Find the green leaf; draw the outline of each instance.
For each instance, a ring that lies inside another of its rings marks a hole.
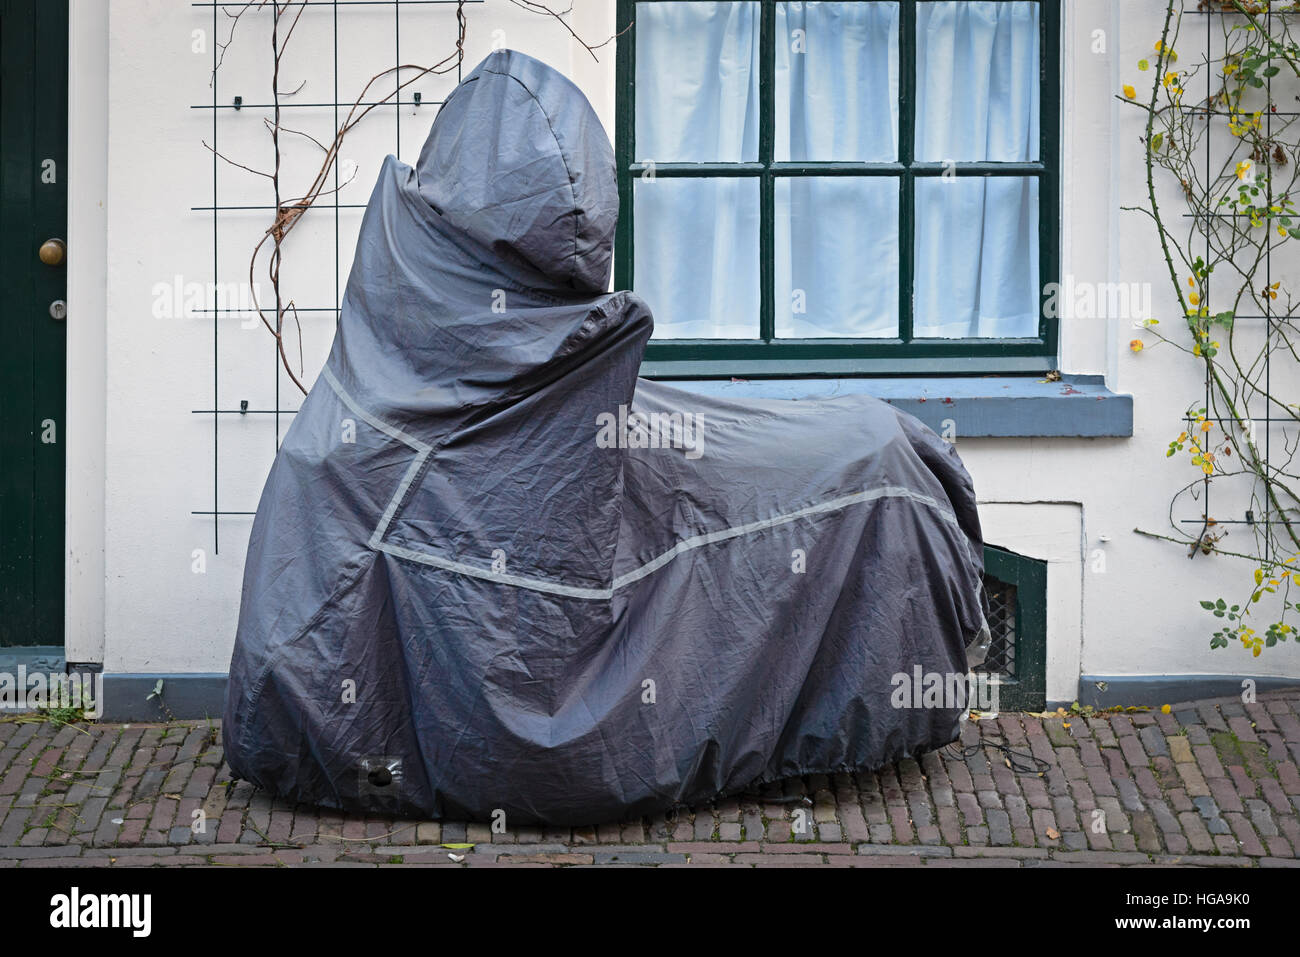
[[[1209,610],[1213,610],[1216,606],[1215,602],[1204,600],[1200,601],[1200,606],[1204,609]]]

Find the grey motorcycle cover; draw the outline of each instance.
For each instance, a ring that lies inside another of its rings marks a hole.
[[[631,291],[607,292],[619,202],[611,144],[587,99],[563,75],[520,53],[498,50],[481,63],[445,101],[414,168],[387,157],[367,206],[331,355],[277,453],[251,531],[223,728],[226,759],[235,774],[290,800],[397,815],[567,825],[600,822],[692,804],[789,776],[873,768],[956,740],[964,702],[913,693],[924,677],[966,675],[966,647],[985,629],[981,539],[972,484],[954,449],[913,418],[865,395],[813,401],[725,401],[637,377],[653,316]]]

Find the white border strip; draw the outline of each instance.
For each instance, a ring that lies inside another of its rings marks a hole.
[[[413,561],[455,573],[539,592],[582,599],[607,600],[618,590],[652,574],[681,555],[696,549],[809,517],[843,509],[851,505],[891,498],[907,499],[933,509],[945,521],[959,527],[956,516],[938,500],[899,486],[883,486],[850,494],[770,518],[688,538],[637,568],[616,578],[610,588],[593,588],[569,585],[538,578],[501,573],[434,554],[385,543],[383,539],[393,518],[432,449],[429,445],[373,416],[356,402],[326,366],[321,374],[347,408],[371,426],[415,450],[416,454],[369,540],[369,547],[405,560]]]

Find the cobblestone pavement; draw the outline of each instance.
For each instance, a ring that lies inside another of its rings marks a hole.
[[[1300,842],[1300,693],[1299,689],[1260,694],[1256,704],[1229,698],[1172,705],[1169,712],[1053,717],[1008,713],[967,723],[961,744],[872,773],[811,776],[761,788],[757,794],[671,815],[574,829],[518,828],[494,835],[489,825],[391,820],[290,805],[231,778],[222,758],[218,725],[205,723],[56,725],[0,720],[0,866],[315,865],[555,866],[613,864],[664,866],[996,866],[1139,865],[1296,866]],[[207,825],[199,834],[190,825],[200,809]],[[1021,755],[1012,768],[1000,744]],[[1030,754],[1048,765],[1045,774],[1033,769]]]

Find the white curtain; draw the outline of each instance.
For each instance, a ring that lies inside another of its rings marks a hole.
[[[852,2],[794,2],[777,4],[775,22],[775,161],[851,161],[892,162],[898,159],[898,47],[899,9],[896,3]]]
[[[760,221],[759,186],[757,178],[660,178],[653,180],[638,179],[634,185],[635,290],[647,300],[655,315],[655,338],[757,338],[759,333],[760,298],[759,242]]]
[[[915,189],[916,220],[915,229],[914,335],[918,337],[1034,337],[1038,327],[1038,181],[1033,177],[956,177],[952,179],[917,177]]]
[[[1038,159],[1039,119],[1039,4],[1030,2],[935,2],[918,4],[916,16],[917,52],[917,112],[915,156],[920,161],[1026,161]]]
[[[888,337],[898,335],[898,179],[891,176],[778,177],[775,195],[775,327],[779,337]],[[663,162],[751,162],[758,159],[759,8],[757,2],[691,1],[636,4],[636,160]],[[776,6],[775,160],[893,162],[898,159],[899,8],[896,2],[783,2]],[[1023,177],[916,178],[914,328],[917,337],[1024,336],[1036,334],[1038,306],[1037,182]],[[921,161],[1036,160],[1038,133],[1038,4],[947,0],[917,4],[917,109],[914,154]],[[694,179],[659,177],[635,185],[635,288],[655,309],[657,338],[757,338],[759,309],[758,186],[756,178]]]
[[[759,4],[751,0],[709,2],[660,2],[636,4],[635,159],[680,162],[752,162],[758,159],[759,73]]]
[[[1019,177],[917,178],[915,191],[915,265],[913,330],[916,337],[1029,337],[1037,334],[1039,306],[1038,180]],[[923,161],[1026,161],[1038,159],[1039,123],[1039,4],[1026,2],[942,2],[917,5],[917,92],[916,159]]]

